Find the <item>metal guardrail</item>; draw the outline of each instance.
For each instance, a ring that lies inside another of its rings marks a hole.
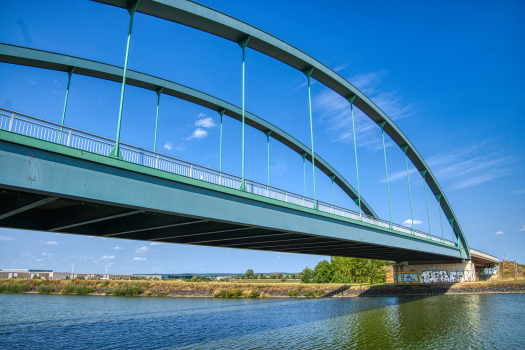
[[[47,121],[0,107],[0,129],[101,155],[108,156],[113,148],[116,141],[79,130]],[[121,150],[124,161],[133,163],[230,188],[240,189],[242,178],[185,161],[136,147],[121,142]],[[393,230],[453,246],[458,246],[454,242],[397,224],[317,200],[318,210],[385,228],[389,228]],[[309,208],[314,208],[314,199],[245,179],[246,192]]]

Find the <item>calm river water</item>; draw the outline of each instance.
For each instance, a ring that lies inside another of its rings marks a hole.
[[[0,349],[149,349],[170,348],[195,349],[419,349],[525,349],[525,294],[473,295],[461,295],[418,297],[293,299],[237,299],[114,297],[45,295],[14,295],[0,294]]]

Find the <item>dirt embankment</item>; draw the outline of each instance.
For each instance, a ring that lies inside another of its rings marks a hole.
[[[82,295],[150,296],[175,297],[243,297],[255,298],[260,297],[357,297],[368,296],[372,297],[414,295],[467,294],[520,293],[525,293],[525,281],[507,281],[449,284],[421,285],[394,285],[390,284],[360,285],[281,283],[253,283],[219,282],[199,283],[168,281],[91,281],[75,280],[69,281],[59,280],[51,281],[12,279],[2,279],[0,283],[0,292],[7,293],[73,294]]]

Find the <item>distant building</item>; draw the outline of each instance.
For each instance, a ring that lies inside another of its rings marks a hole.
[[[184,278],[186,279],[190,279],[195,275],[189,274],[133,274],[133,278],[136,279],[145,279],[152,280],[156,279],[163,280],[176,280]]]
[[[10,278],[33,279],[35,278],[40,279],[46,279],[61,280],[65,279],[78,278],[102,280],[129,280],[133,276],[129,274],[108,274],[86,273],[55,272],[51,270],[23,269],[2,269],[0,272],[0,278]]]

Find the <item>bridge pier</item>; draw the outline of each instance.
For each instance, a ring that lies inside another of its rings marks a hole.
[[[466,260],[463,262],[452,261],[420,262],[410,262],[406,265],[402,263],[394,265],[394,282],[397,284],[422,284],[445,283],[472,282],[476,281],[476,271],[474,263],[470,260]]]
[[[471,254],[472,260],[464,260],[460,261],[456,260],[422,261],[409,261],[405,263],[398,263],[393,266],[394,284],[422,284],[445,283],[474,282],[492,279],[498,277],[498,259],[487,254],[471,249]]]

